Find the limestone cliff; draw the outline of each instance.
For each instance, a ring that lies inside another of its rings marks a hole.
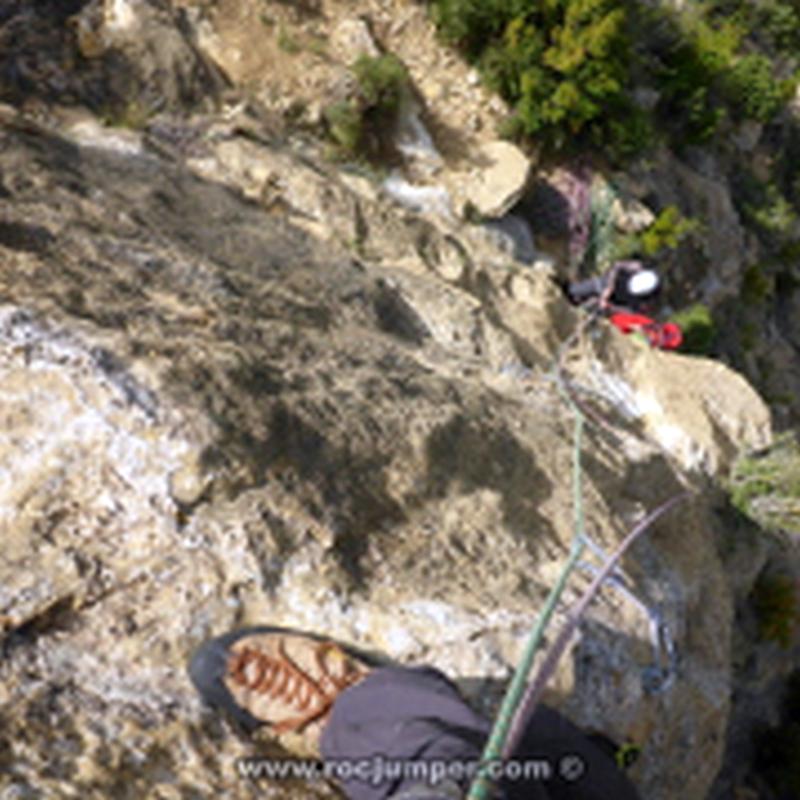
[[[418,213],[398,203],[378,180],[327,161],[314,138],[289,133],[274,111],[234,93],[216,110],[156,114],[136,128],[104,125],[90,107],[66,107],[23,84],[0,111],[0,617],[0,787],[23,796],[223,797],[334,797],[335,790],[321,783],[259,787],[237,778],[234,760],[257,749],[199,703],[184,672],[189,653],[207,637],[245,623],[270,622],[327,633],[404,663],[432,662],[458,680],[474,702],[491,713],[573,538],[573,415],[559,387],[556,360],[589,419],[583,450],[585,508],[593,541],[610,551],[644,514],[683,488],[692,499],[659,523],[623,562],[635,597],[604,589],[551,687],[551,698],[579,723],[644,745],[633,775],[645,798],[705,798],[724,763],[739,658],[761,651],[736,616],[772,550],[769,540],[733,513],[716,484],[740,449],[767,445],[772,435],[769,409],[745,380],[719,362],[654,351],[599,324],[562,350],[581,320],[552,284],[554,261],[538,253],[530,265],[513,260],[505,234],[440,213]],[[97,21],[93,48],[75,33],[75,97],[102,72],[103,59],[156,30],[170,30],[186,56],[172,65],[179,74],[217,75],[210,41],[225,31],[188,26],[186,13],[160,3],[73,4]],[[655,665],[648,609],[667,625],[675,656]],[[217,101],[217,80],[194,84],[193,104]],[[158,74],[132,71],[144,93]],[[568,590],[572,600],[591,578],[581,572]],[[424,24],[409,5],[404,26]],[[786,665],[773,663],[761,672],[777,678]],[[469,195],[469,171],[455,169]]]

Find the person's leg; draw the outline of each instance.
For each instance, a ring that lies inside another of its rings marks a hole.
[[[436,781],[431,792],[411,772],[398,778],[396,771],[404,764],[434,763],[450,777],[479,760],[491,728],[490,722],[472,710],[449,679],[434,668],[387,668],[375,670],[359,684],[339,695],[321,738],[322,758],[339,763],[367,762],[381,756],[370,776],[376,783],[366,783],[356,777],[343,783],[350,799],[363,800],[437,800],[446,791],[446,783]],[[602,746],[557,711],[540,705],[531,717],[511,758],[516,764],[505,772],[510,776],[500,781],[501,797],[506,800],[640,800],[634,786],[616,764],[610,748]],[[470,775],[449,785],[466,793]],[[378,762],[391,771],[384,781],[379,781]],[[544,764],[548,774],[539,771]],[[433,775],[432,770],[421,777]]]
[[[478,761],[490,728],[489,722],[471,709],[454,686],[442,673],[429,667],[411,668],[389,667],[375,670],[356,686],[341,694],[334,705],[321,739],[321,754],[327,763],[343,765],[343,776],[348,765],[370,764],[369,770],[348,780],[341,780],[349,800],[432,800],[439,797],[451,797],[459,789],[463,792],[469,781],[468,767]]]
[[[597,276],[569,283],[565,288],[566,295],[571,302],[576,305],[581,305],[590,300],[597,299],[602,295],[606,288],[607,282],[603,276]]]
[[[263,625],[236,631],[208,640],[193,654],[188,672],[199,693],[211,705],[226,711],[249,732],[263,730],[292,753],[326,761],[327,774],[343,786],[350,800],[453,800],[460,800],[466,780],[446,782],[441,770],[455,761],[456,767],[478,758],[490,724],[470,709],[451,682],[436,670],[425,668],[376,667],[360,654],[320,637]],[[434,760],[437,772],[426,769]]]
[[[470,781],[469,767],[479,760],[491,727],[489,721],[471,709],[452,682],[434,668],[374,667],[354,652],[325,639],[275,628],[259,627],[231,633],[206,642],[193,656],[189,671],[196,688],[209,703],[227,710],[250,731],[262,726],[295,753],[301,744],[307,755],[323,758],[351,800],[458,800]],[[536,772],[518,780],[502,780],[502,800],[639,800],[634,787],[617,768],[613,758],[562,715],[541,705],[532,715],[512,756],[522,765],[544,761],[552,768],[549,777]]]
[[[640,800],[639,795],[628,777],[619,769],[609,748],[602,745],[557,711],[540,704],[532,714],[511,757],[521,762],[533,759],[541,759],[550,766],[551,779],[544,781],[550,800]],[[508,800],[529,800],[531,788],[523,781],[504,780],[502,786]]]

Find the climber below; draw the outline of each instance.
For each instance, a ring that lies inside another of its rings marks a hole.
[[[637,332],[644,334],[652,346],[659,349],[674,350],[679,348],[683,340],[683,335],[679,326],[672,322],[661,323],[642,312],[650,312],[650,304],[661,291],[661,279],[655,270],[646,266],[639,260],[623,260],[615,263],[611,269],[601,275],[575,282],[563,280],[557,282],[571,303],[591,311],[600,311],[621,332],[627,334]]]
[[[566,282],[562,286],[568,298],[573,304],[583,306],[596,303],[598,308],[603,312],[621,311],[640,312],[648,309],[649,303],[657,297],[661,288],[661,281],[658,273],[638,260],[623,260],[615,263],[613,267],[602,275],[575,282]]]

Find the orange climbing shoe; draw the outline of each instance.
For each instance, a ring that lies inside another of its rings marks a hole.
[[[189,669],[190,677],[203,698],[212,705],[226,709],[247,731],[262,731],[297,755],[319,758],[319,740],[330,710],[339,694],[365,677],[372,667],[367,661],[328,639],[271,627],[255,627],[233,632],[211,640],[202,645],[193,656]]]

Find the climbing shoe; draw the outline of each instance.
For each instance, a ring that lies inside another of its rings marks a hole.
[[[189,666],[189,674],[197,690],[209,704],[227,711],[246,730],[276,740],[294,755],[319,758],[319,740],[330,711],[339,694],[365,677],[371,669],[369,662],[331,640],[272,627],[255,627],[237,631],[209,640],[196,651]]]

